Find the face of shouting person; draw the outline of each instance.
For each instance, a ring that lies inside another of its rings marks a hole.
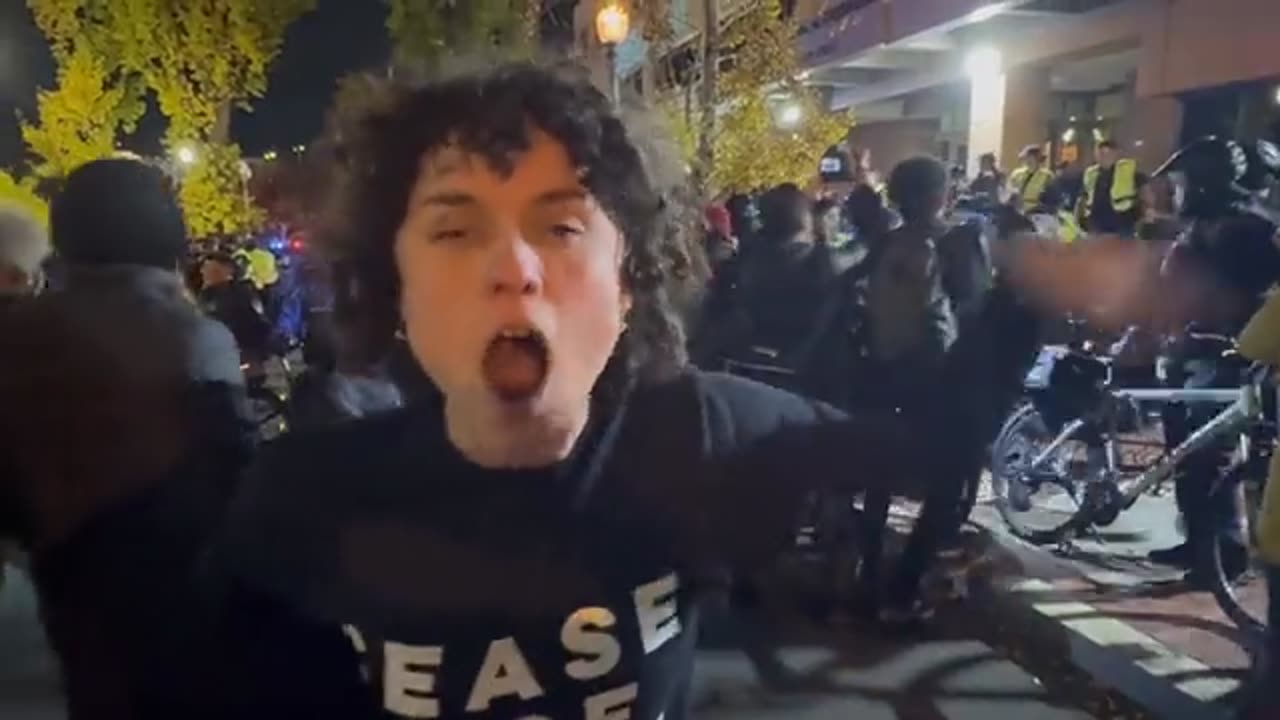
[[[534,128],[528,148],[516,157],[509,173],[500,172],[481,156],[447,146],[426,152],[393,248],[401,284],[400,309],[408,342],[418,362],[444,394],[447,430],[453,444],[472,461],[486,467],[523,467],[549,464],[565,457],[585,424],[591,391],[618,343],[630,301],[620,279],[625,246],[622,233],[586,188],[562,143]]]

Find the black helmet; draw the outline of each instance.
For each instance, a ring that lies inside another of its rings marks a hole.
[[[1180,214],[1190,217],[1211,217],[1225,213],[1251,194],[1243,183],[1249,169],[1249,158],[1243,146],[1235,141],[1210,136],[1198,139],[1174,153],[1152,176],[1156,177],[1180,175],[1182,195]]]
[[[1244,176],[1241,180],[1241,184],[1252,193],[1258,194],[1268,191],[1280,175],[1280,149],[1274,144],[1265,140],[1260,140],[1243,146],[1248,162],[1248,166]]]

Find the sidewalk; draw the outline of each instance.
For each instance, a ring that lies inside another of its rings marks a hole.
[[[700,652],[695,676],[694,717],[713,719],[743,718],[758,720],[853,718],[860,720],[1083,720],[1099,717],[1081,710],[1071,699],[1056,695],[1039,679],[981,640],[947,636],[905,641],[856,630],[805,643],[789,644],[780,656],[789,667],[804,674],[813,685],[802,692],[774,693],[761,688],[745,656],[732,650]]]
[[[1030,636],[1059,629],[1064,634],[1071,661],[1161,717],[1229,718],[1248,677],[1251,662],[1248,643],[1207,592],[1188,592],[1176,570],[1152,565],[1144,559],[1149,550],[1178,542],[1172,497],[1145,497],[1113,526],[1104,530],[1103,541],[1079,540],[1068,554],[1026,544],[1008,534],[993,507],[979,507],[974,518],[1020,567],[1020,572],[994,577],[979,595],[1004,615],[1026,626]],[[1265,605],[1265,591],[1257,581],[1245,589],[1248,604],[1258,613]]]

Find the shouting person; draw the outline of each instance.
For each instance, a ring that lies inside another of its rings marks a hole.
[[[856,419],[772,388],[688,368],[667,290],[670,207],[657,161],[604,97],[576,72],[513,64],[401,89],[346,139],[343,222],[331,226],[333,251],[357,270],[365,338],[385,348],[401,333],[443,400],[311,435],[292,435],[268,449],[234,505],[217,557],[223,613],[216,623],[220,666],[207,674],[219,690],[204,696],[238,704],[227,716],[684,718],[701,601],[725,576],[771,558],[791,538],[801,503],[814,489],[918,485],[948,458],[948,433],[929,430],[935,423],[986,424],[992,383],[1015,387],[1035,345],[1034,319],[1008,296],[993,296],[988,313],[1005,341],[973,346],[984,374],[963,398],[948,398],[911,420]],[[935,452],[918,453],[918,437],[934,438]]]

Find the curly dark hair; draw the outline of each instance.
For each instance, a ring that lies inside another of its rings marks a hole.
[[[937,211],[943,204],[949,180],[946,168],[941,162],[934,158],[926,156],[916,156],[901,162],[892,170],[888,185],[888,195],[906,220],[914,220]]]
[[[400,323],[399,305],[400,283],[393,255],[394,237],[405,216],[408,198],[425,154],[451,145],[484,158],[496,172],[510,173],[537,129],[561,143],[581,173],[583,184],[619,228],[625,240],[621,282],[633,300],[624,333],[596,388],[599,393],[636,381],[654,380],[672,376],[686,366],[685,337],[671,298],[700,280],[690,259],[691,242],[679,228],[685,220],[680,189],[683,172],[674,172],[678,179],[660,177],[668,159],[653,128],[642,129],[643,115],[627,118],[591,83],[582,69],[567,64],[503,62],[418,82],[391,79],[349,122],[333,127],[325,148],[336,168],[332,175],[338,182],[317,241],[331,259],[347,270],[345,286],[337,288],[335,322],[359,339],[347,345],[359,353],[345,364],[377,362],[392,345]]]

